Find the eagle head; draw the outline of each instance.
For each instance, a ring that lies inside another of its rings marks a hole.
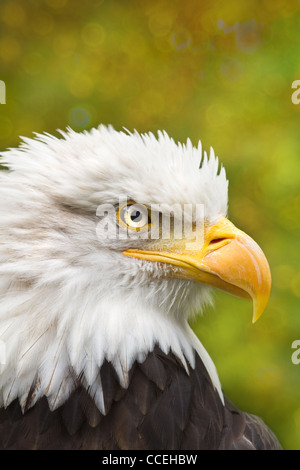
[[[195,350],[201,358],[222,400],[222,392],[214,366],[208,354],[188,324],[189,317],[211,302],[213,287],[253,300],[253,320],[257,319],[264,309],[270,293],[270,271],[265,257],[256,243],[227,219],[228,185],[225,172],[211,148],[209,155],[202,151],[201,143],[195,148],[189,140],[183,145],[176,143],[164,132],[143,134],[117,131],[110,127],[101,126],[88,132],[77,133],[69,129],[58,138],[45,134],[32,139],[24,138],[20,147],[3,152],[3,162],[10,171],[2,171],[0,177],[0,338],[5,354],[0,377],[0,402],[6,408],[16,397],[24,408],[31,393],[31,407],[42,395],[47,397],[50,408],[54,410],[66,400],[74,388],[74,376],[89,390],[102,414],[107,412],[98,373],[105,360],[112,364],[123,388],[127,387],[132,363],[144,361],[157,344],[164,353],[171,351],[185,367],[195,367]]]

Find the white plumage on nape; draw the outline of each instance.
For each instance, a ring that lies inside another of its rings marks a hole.
[[[106,363],[112,367],[122,389],[130,390],[135,364],[144,365],[157,348],[168,357],[175,357],[187,376],[194,370],[199,356],[208,374],[212,389],[223,407],[224,398],[214,364],[187,322],[190,317],[212,302],[211,285],[253,299],[258,317],[267,302],[269,281],[266,262],[257,246],[226,220],[228,188],[225,172],[211,148],[209,156],[202,151],[201,142],[196,149],[189,140],[184,145],[175,143],[165,132],[143,134],[116,131],[111,127],[101,126],[88,132],[76,133],[70,129],[61,133],[62,138],[40,133],[33,139],[24,138],[18,149],[10,149],[2,154],[2,162],[9,170],[0,172],[0,339],[5,346],[5,363],[1,365],[0,386],[0,406],[6,409],[18,401],[25,416],[46,397],[51,412],[62,409],[79,386],[89,393],[102,416],[111,414],[112,400],[107,397],[107,380],[103,373]],[[117,216],[120,202],[125,200],[149,206],[162,204],[166,208],[202,205],[205,209],[205,223],[202,227],[204,241],[193,261],[183,245],[171,236],[169,241],[137,237],[137,230],[128,230]],[[245,281],[228,267],[228,256],[233,264],[232,253],[226,254],[228,248],[236,250],[241,248],[251,255],[259,269],[263,287],[252,277],[253,265],[244,272],[251,277]],[[103,238],[97,231],[99,205],[109,205],[116,211],[106,214],[108,232]],[[109,232],[117,227],[120,237],[115,237]],[[225,268],[223,257],[220,263],[219,253],[225,253]]]

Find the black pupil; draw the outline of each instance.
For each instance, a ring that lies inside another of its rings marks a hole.
[[[141,212],[137,210],[135,211],[130,215],[132,216],[130,216],[132,221],[136,221],[135,222],[140,220]]]

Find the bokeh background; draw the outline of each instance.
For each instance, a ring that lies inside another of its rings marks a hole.
[[[226,168],[230,183],[229,190],[230,201],[229,216],[234,223],[249,234],[261,245],[270,263],[273,280],[272,294],[266,311],[256,324],[251,323],[252,308],[250,303],[219,292],[215,294],[215,306],[194,322],[193,327],[216,363],[224,390],[238,406],[263,417],[276,433],[285,449],[300,449],[300,366],[292,363],[292,342],[300,338],[300,273],[299,269],[300,195],[300,106],[292,102],[292,82],[300,78],[300,2],[296,0],[229,1],[173,0],[1,0],[0,15],[0,79],[6,82],[6,104],[0,104],[0,150],[19,145],[19,136],[32,136],[34,132],[55,132],[68,126],[78,131],[96,126],[100,123],[111,124],[117,129],[124,127],[142,132],[164,129],[177,140],[185,141],[189,136],[196,145],[200,138],[206,150],[212,145]]]

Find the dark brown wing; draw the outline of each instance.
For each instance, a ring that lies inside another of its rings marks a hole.
[[[222,449],[277,448],[275,439],[259,419],[241,412],[228,401],[224,407],[208,376],[206,369],[197,355],[195,369],[191,369],[188,374],[178,359],[172,354],[165,354],[157,346],[142,364],[135,363],[130,373],[129,387],[125,390],[120,386],[112,365],[107,362],[102,366],[97,381],[90,389],[86,390],[78,379],[77,388],[61,407],[51,412],[46,397],[41,399],[23,414],[17,401],[13,402],[8,408],[0,410],[0,448],[5,449],[108,449],[179,450]],[[94,390],[102,384],[104,399],[107,412],[105,416],[100,413],[93,399]]]
[[[281,450],[282,448],[278,440],[274,434],[263,421],[262,419],[254,415],[242,412],[232,403],[225,396],[225,422],[224,431],[221,444],[219,449],[242,450]]]

